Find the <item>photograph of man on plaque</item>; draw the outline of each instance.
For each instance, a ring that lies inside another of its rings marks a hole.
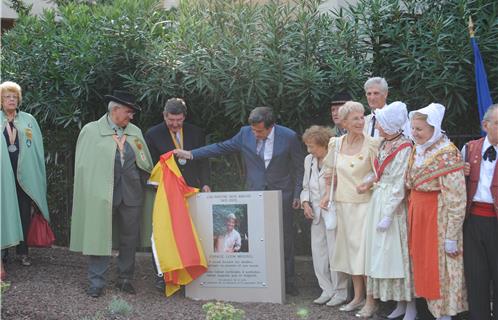
[[[214,252],[221,253],[227,253],[248,252],[247,208],[247,204],[233,204],[219,205],[213,205],[213,236]]]

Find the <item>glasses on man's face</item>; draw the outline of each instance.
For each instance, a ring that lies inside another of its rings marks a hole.
[[[18,100],[18,96],[16,95],[2,95],[2,98],[6,100]]]

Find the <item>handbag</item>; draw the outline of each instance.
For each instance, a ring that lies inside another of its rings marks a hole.
[[[55,237],[48,223],[40,212],[36,212],[34,216],[32,217],[31,222],[29,226],[26,242],[28,246],[37,247],[51,247],[55,241]]]
[[[341,141],[338,137],[336,141],[336,146],[334,152],[334,169],[332,170],[331,183],[328,206],[328,211],[323,216],[325,224],[327,230],[334,230],[337,226],[337,219],[336,206],[333,200],[334,190],[334,186],[335,174],[337,165],[338,153],[341,146]]]

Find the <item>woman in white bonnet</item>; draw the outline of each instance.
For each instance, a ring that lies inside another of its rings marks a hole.
[[[410,157],[406,180],[407,187],[411,190],[409,198],[409,248],[412,261],[415,296],[425,298],[431,313],[439,320],[449,320],[455,315],[467,309],[467,304],[464,280],[462,249],[462,227],[465,215],[466,195],[463,169],[464,165],[459,151],[449,140],[441,129],[445,108],[439,104],[433,103],[424,108],[410,112],[411,130],[411,137],[415,144],[415,150]]]
[[[383,139],[375,163],[375,171],[377,179],[368,211],[366,236],[365,241],[366,252],[365,259],[365,269],[367,277],[367,295],[383,301],[398,301],[397,307],[387,318],[394,319],[405,314],[403,320],[414,320],[416,315],[416,310],[411,277],[407,235],[407,208],[405,194],[405,183],[404,179],[408,166],[408,162],[412,149],[412,143],[407,137],[409,133],[402,132],[405,127],[409,128],[407,109],[404,103],[396,101],[381,109],[376,111],[376,128]],[[358,317],[371,317],[377,308],[377,304],[368,304],[358,313]],[[366,301],[376,301],[371,298]]]

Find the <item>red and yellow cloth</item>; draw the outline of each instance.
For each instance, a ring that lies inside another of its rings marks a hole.
[[[159,273],[163,273],[166,285],[166,295],[169,296],[175,293],[181,286],[189,283],[207,271],[207,263],[196,230],[189,213],[187,198],[195,194],[198,190],[187,185],[176,163],[172,151],[162,155],[158,163],[152,171],[150,181],[159,184],[154,205],[152,221],[153,226],[152,243],[154,256]]]

